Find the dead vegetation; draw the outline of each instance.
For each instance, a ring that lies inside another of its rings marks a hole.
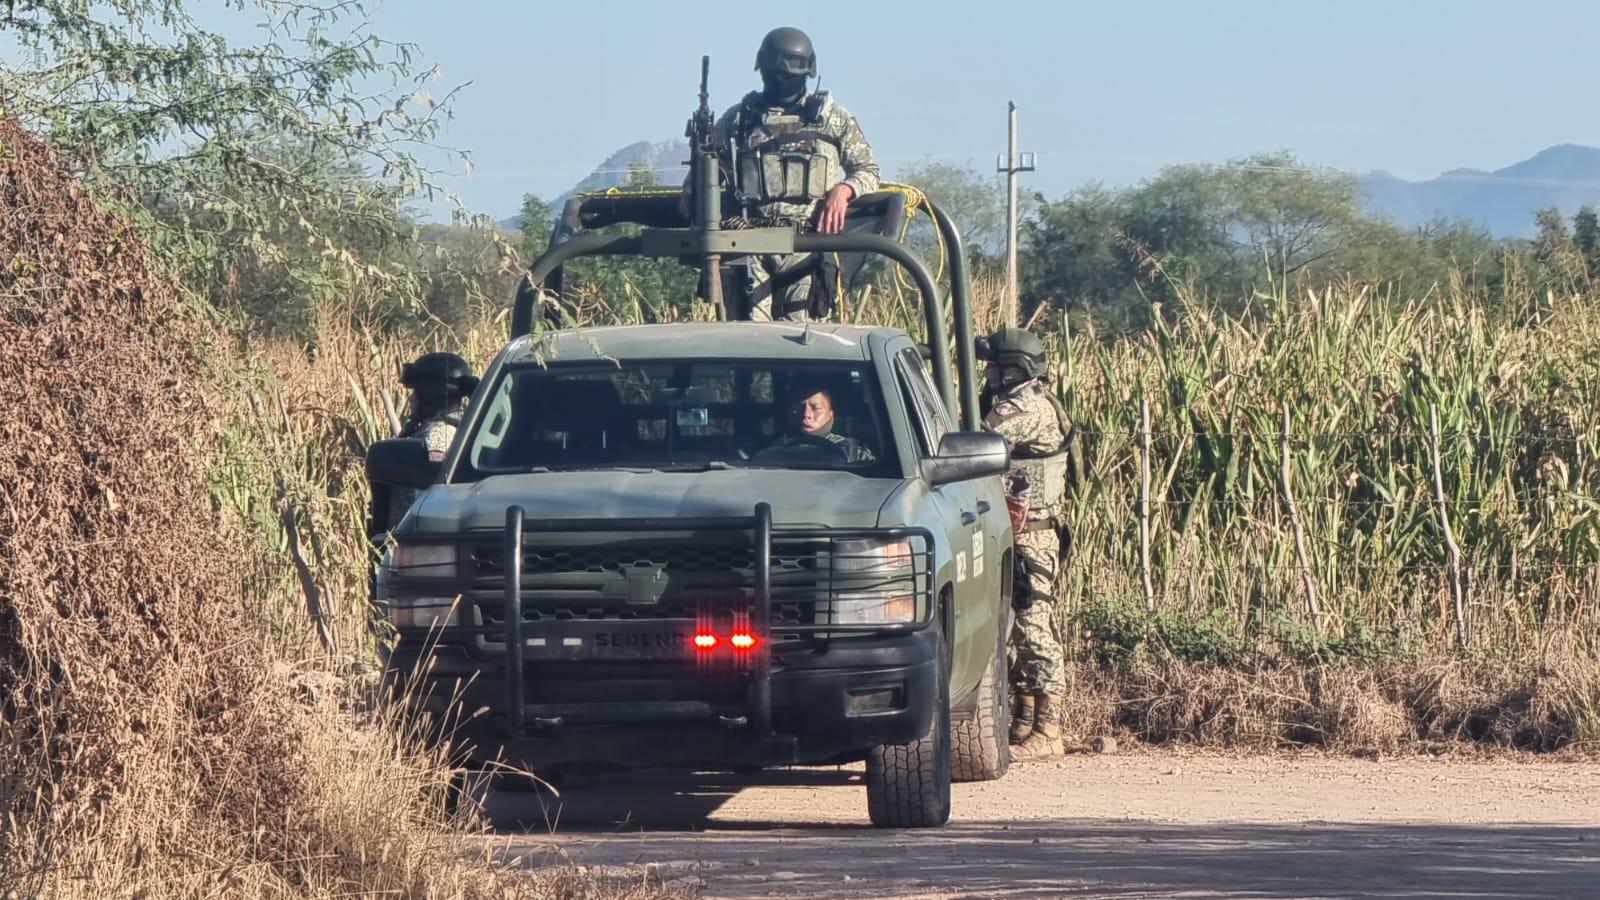
[[[0,897],[402,897],[645,896],[655,889],[643,881],[606,885],[568,870],[529,880],[463,855],[457,836],[471,821],[447,819],[440,809],[448,770],[391,723],[356,728],[349,696],[317,665],[287,659],[260,602],[244,585],[257,550],[212,489],[217,457],[242,451],[225,431],[230,386],[211,383],[233,351],[148,264],[143,241],[81,189],[52,151],[0,118]]]
[[[1088,661],[1071,664],[1072,683],[1066,713],[1068,731],[1076,735],[1129,735],[1145,742],[1259,750],[1304,747],[1361,752],[1472,745],[1492,749],[1546,751],[1593,748],[1592,736],[1600,727],[1600,665],[1575,656],[1556,665],[1532,666],[1448,659],[1425,662],[1388,661],[1370,665],[1305,663],[1253,668],[1152,658],[1121,666]]]

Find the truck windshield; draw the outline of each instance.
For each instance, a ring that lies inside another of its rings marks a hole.
[[[866,475],[884,474],[890,462],[881,395],[871,368],[858,364],[802,364],[761,361],[712,361],[508,366],[482,400],[484,406],[468,438],[453,481],[472,481],[500,473],[598,469],[647,469],[691,471],[727,467],[846,470]]]

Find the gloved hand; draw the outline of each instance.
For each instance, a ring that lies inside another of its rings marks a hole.
[[[1011,601],[1014,611],[1020,613],[1032,607],[1034,601],[1033,592],[1026,566],[1020,554],[1016,554],[1013,558],[1013,576]]]
[[[1004,492],[1008,513],[1012,523],[1014,534],[1023,534],[1026,525],[1030,501],[1031,488],[1025,475],[1021,473],[1014,473],[1004,477]]]

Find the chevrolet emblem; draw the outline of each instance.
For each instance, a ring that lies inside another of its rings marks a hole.
[[[629,606],[657,605],[666,588],[668,580],[664,568],[657,566],[625,566],[622,570],[623,581],[619,583],[614,581],[608,584],[602,593],[609,599],[622,599]]]

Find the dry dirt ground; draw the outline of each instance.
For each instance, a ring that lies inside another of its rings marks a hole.
[[[938,831],[881,831],[868,827],[859,769],[792,770],[753,776],[646,774],[568,782],[559,801],[536,794],[493,791],[486,800],[499,848],[529,866],[569,862],[608,874],[635,875],[646,865],[667,884],[709,897],[1171,897],[1345,897],[1349,896],[1600,897],[1600,760],[1476,759],[1426,756],[1374,759],[1290,755],[1241,757],[1147,752],[1124,755],[1085,755],[1019,765],[1000,782],[956,786],[951,826]]]

